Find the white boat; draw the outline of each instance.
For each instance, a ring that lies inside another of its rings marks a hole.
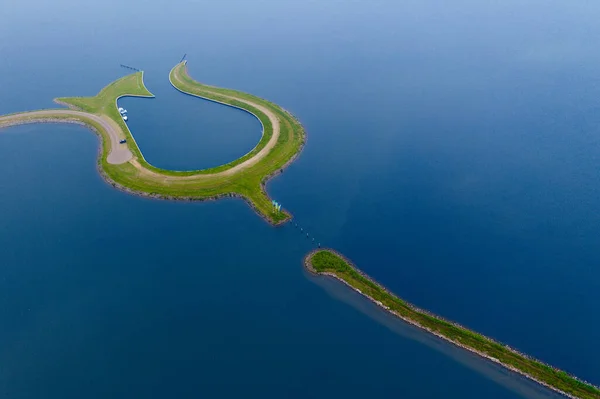
[[[128,117],[126,115],[122,115],[123,120],[126,121],[128,120]]]
[[[121,107],[119,107],[118,110],[121,115],[123,115],[127,113],[127,110]]]

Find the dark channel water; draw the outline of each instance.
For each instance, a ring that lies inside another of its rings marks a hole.
[[[268,189],[315,239],[344,253],[369,274],[408,300],[600,385],[600,249],[600,139],[600,52],[600,4],[583,1],[343,1],[106,1],[5,2],[0,13],[0,114],[47,107],[55,96],[91,95],[126,72],[119,63],[141,67],[155,99],[122,99],[131,116],[130,126],[148,160],[161,168],[196,169],[225,163],[251,150],[260,138],[260,124],[248,114],[180,94],[168,84],[168,70],[187,52],[192,76],[203,82],[242,90],[273,100],[298,116],[308,132],[308,142],[300,158],[270,184]],[[301,265],[302,256],[314,246],[291,226],[271,229],[240,199],[196,204],[148,200],[116,191],[103,182],[95,170],[98,139],[82,126],[40,125],[2,129],[0,138],[0,398],[282,398],[552,398],[554,394],[395,320],[336,282],[307,276]]]

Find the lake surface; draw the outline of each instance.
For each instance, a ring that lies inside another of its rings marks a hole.
[[[156,99],[121,99],[131,115],[130,126],[147,160],[159,167],[195,170],[228,162],[252,149],[261,138],[260,124],[248,114],[177,93],[168,83],[168,70],[187,52],[191,76],[202,82],[246,91],[274,101],[300,117],[309,137],[301,157],[268,185],[269,191],[317,241],[343,252],[367,273],[409,301],[600,385],[600,252],[597,245],[600,234],[600,99],[599,6],[589,2],[506,1],[493,5],[464,0],[449,5],[440,1],[397,1],[223,2],[108,2],[85,4],[71,0],[4,5],[0,23],[0,61],[0,114],[49,107],[54,96],[93,95],[106,84],[127,73],[121,63],[144,69],[146,82]],[[314,398],[338,397],[427,398],[552,398],[556,395],[397,321],[336,282],[306,275],[301,260],[314,245],[290,225],[272,229],[241,200],[193,203],[159,201],[130,196],[109,187],[96,173],[97,138],[82,126],[30,125],[0,130],[0,398],[195,398],[199,397]]]

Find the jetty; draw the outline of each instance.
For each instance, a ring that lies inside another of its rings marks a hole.
[[[569,398],[576,399],[600,399],[600,388],[532,357],[522,353],[508,346],[453,322],[417,307],[399,298],[390,291],[360,270],[345,257],[331,249],[318,249],[309,253],[304,260],[304,264],[309,272],[335,278],[387,311],[408,323],[457,346],[502,366],[533,381]]]

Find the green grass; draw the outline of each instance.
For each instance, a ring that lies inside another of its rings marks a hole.
[[[308,255],[306,260],[308,267],[312,267],[316,273],[332,273],[367,296],[382,303],[392,311],[456,342],[476,350],[497,359],[504,364],[509,365],[559,390],[583,399],[600,399],[600,390],[592,385],[583,382],[568,374],[515,351],[482,335],[418,309],[394,295],[368,277],[357,270],[354,266],[332,251],[328,250],[319,250]]]
[[[73,108],[112,119],[120,126],[129,148],[134,156],[131,162],[117,165],[107,163],[107,158],[110,148],[110,139],[103,137],[102,154],[98,161],[106,177],[121,186],[138,193],[175,199],[208,199],[231,195],[241,196],[251,203],[254,209],[271,223],[276,224],[285,221],[290,217],[286,211],[275,212],[264,187],[267,177],[279,172],[302,148],[305,138],[305,133],[300,123],[291,115],[275,104],[247,93],[205,85],[195,81],[187,74],[185,63],[180,63],[171,70],[170,77],[177,75],[179,79],[173,79],[172,84],[179,90],[241,108],[255,115],[264,126],[263,136],[255,148],[248,154],[227,164],[208,169],[189,171],[175,171],[158,168],[148,163],[144,158],[134,138],[117,110],[116,101],[121,96],[133,96],[152,97],[143,82],[143,74],[139,72],[124,77],[108,85],[93,97],[73,97],[57,98],[56,100]],[[227,170],[252,157],[266,146],[273,134],[273,127],[268,117],[257,108],[240,101],[247,100],[267,108],[277,116],[280,124],[280,135],[273,149],[259,162],[230,176],[219,176],[214,174]],[[86,118],[81,118],[82,121],[96,128],[102,136],[106,136],[106,132]],[[141,170],[135,167],[133,161],[141,164]],[[23,119],[28,118],[23,112]]]
[[[121,120],[115,101],[122,96],[130,96],[153,97],[152,93],[148,91],[143,82],[143,72],[137,72],[121,78],[113,82],[104,88],[94,97],[71,97],[57,98],[58,101],[72,105],[87,112],[97,114],[103,114],[115,117],[115,120]]]
[[[143,80],[143,72],[137,72],[132,74],[125,76],[111,83],[102,89],[96,96],[90,97],[63,97],[55,99],[57,102],[68,105],[72,108],[94,114],[108,117],[117,123],[121,129],[123,135],[127,140],[127,144],[130,150],[137,156],[141,155],[136,142],[120,114],[116,103],[119,98],[128,96],[135,97],[155,97],[146,87]],[[102,155],[99,160],[100,165],[106,172],[107,166],[115,166],[109,164],[106,160],[111,148],[111,143],[103,129],[86,122],[87,124],[95,127],[103,136]],[[109,175],[109,177],[119,183],[119,182]]]

